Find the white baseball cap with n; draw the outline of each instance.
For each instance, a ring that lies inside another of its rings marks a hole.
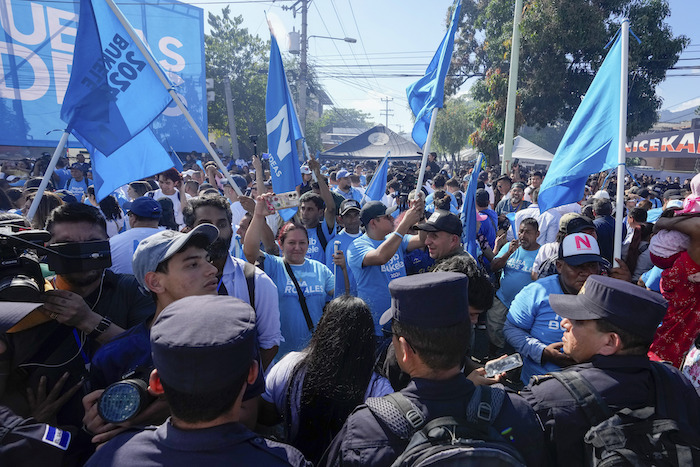
[[[599,246],[597,241],[593,236],[583,233],[575,233],[566,236],[561,243],[559,249],[559,258],[563,260],[568,264],[572,266],[577,266],[585,263],[594,262],[605,263],[607,262],[601,255]]]

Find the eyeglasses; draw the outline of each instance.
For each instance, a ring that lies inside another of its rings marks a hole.
[[[414,353],[417,353],[416,350],[406,337],[394,332],[391,330],[383,330],[384,334],[388,337],[389,335],[394,336],[398,339],[397,340],[401,337],[403,337],[405,341],[409,346]]]

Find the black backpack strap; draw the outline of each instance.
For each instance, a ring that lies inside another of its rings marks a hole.
[[[304,316],[309,332],[313,332],[314,328],[313,322],[312,322],[303,292],[288,262],[284,260],[285,269],[292,280],[297,292],[299,300]]]
[[[244,274],[246,281],[250,303],[254,310],[255,308],[255,277],[256,267],[246,261],[244,264]]]
[[[408,439],[425,424],[425,417],[418,407],[401,393],[394,393],[385,396],[375,398],[371,397],[366,399],[365,403],[372,413],[390,429],[392,433],[404,440]]]
[[[573,397],[578,405],[582,408],[592,426],[597,425],[612,416],[612,412],[601,396],[585,377],[576,371],[549,372],[549,374],[561,383]]]
[[[507,396],[505,391],[501,385],[487,386],[480,386],[475,386],[474,392],[468,403],[466,417],[469,422],[477,425],[480,431],[484,433],[488,433],[490,428],[500,412],[503,402]]]
[[[323,251],[325,252],[326,247],[328,243],[322,228],[324,219],[320,221],[316,229],[317,235]]]

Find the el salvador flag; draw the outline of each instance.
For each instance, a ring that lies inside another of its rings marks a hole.
[[[279,48],[275,37],[271,30],[271,45],[266,100],[267,139],[270,156],[269,161],[274,193],[280,193],[292,191],[302,183],[296,141],[304,137],[299,124],[289,88]],[[286,220],[290,219],[296,212],[296,208],[281,210],[280,215]]]
[[[88,143],[107,157],[146,128],[169,104],[172,100],[167,90],[107,3],[101,0],[81,0],[77,35],[70,79],[61,109],[61,119],[68,124],[68,130],[81,140]]]

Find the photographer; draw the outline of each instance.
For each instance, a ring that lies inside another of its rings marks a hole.
[[[1,401],[22,416],[27,416],[31,408],[25,396],[27,387],[45,393],[59,382],[65,373],[69,374],[67,381],[62,381],[66,388],[73,387],[89,374],[90,358],[98,347],[124,331],[144,320],[153,313],[154,305],[150,298],[137,293],[137,284],[133,276],[115,274],[105,269],[104,254],[108,249],[105,219],[96,208],[82,204],[67,204],[59,207],[52,212],[47,222],[47,229],[51,235],[50,248],[63,249],[59,244],[67,243],[66,247],[79,249],[83,257],[101,256],[97,259],[68,260],[56,265],[65,271],[50,279],[51,289],[43,294],[44,305],[39,310],[39,324],[23,331],[4,335],[7,350],[3,357],[10,361],[10,371],[0,384],[7,384]],[[80,392],[69,399],[57,415],[57,424],[80,426],[83,413]]]

